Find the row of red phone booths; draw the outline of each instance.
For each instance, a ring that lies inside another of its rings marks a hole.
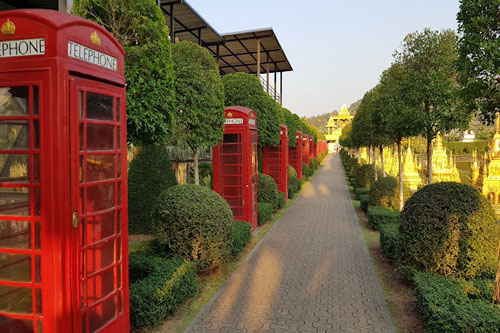
[[[247,222],[251,224],[253,230],[257,228],[257,213],[258,155],[257,119],[255,111],[239,106],[232,106],[225,109],[226,120],[222,143],[214,148],[213,157],[213,182],[214,190],[227,200],[232,209],[235,220]],[[302,167],[303,163],[309,166],[310,160],[325,151],[327,147],[326,140],[317,140],[316,145],[313,137],[296,130],[295,138],[291,138],[286,125],[280,125],[280,143],[276,146],[264,146],[262,154],[263,173],[269,175],[275,180],[279,192],[285,193],[285,201],[288,196],[288,165],[292,166],[297,172],[299,179],[302,179]],[[289,140],[296,140],[296,147],[289,149]]]

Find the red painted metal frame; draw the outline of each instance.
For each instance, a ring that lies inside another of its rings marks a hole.
[[[303,151],[302,152],[302,162],[309,166],[309,135],[305,134],[303,134],[302,143],[302,147]]]
[[[253,230],[257,229],[257,192],[258,172],[257,149],[257,117],[254,111],[244,107],[238,106],[230,106],[225,109],[226,120],[223,142],[213,148],[213,182],[214,190],[227,200],[232,209],[236,219],[251,224]],[[236,141],[233,139],[237,137]]]
[[[309,139],[309,157],[311,158],[316,158],[315,153],[314,136],[310,136]]]
[[[289,163],[296,171],[299,179],[302,179],[302,132],[300,131],[296,131],[296,135],[295,137],[296,143],[296,147],[292,148],[289,148]]]
[[[263,153],[263,173],[272,177],[275,181],[278,187],[279,192],[285,193],[285,202],[288,198],[288,174],[287,170],[288,164],[288,130],[286,125],[280,125],[280,144],[274,147],[268,146],[264,146]]]
[[[78,186],[70,185],[78,171],[78,155],[71,143],[75,141],[75,120],[78,114],[74,103],[70,105],[70,83],[74,78],[89,89],[96,89],[100,92],[120,98],[120,150],[121,158],[118,164],[122,171],[127,170],[126,152],[125,79],[123,75],[123,50],[110,34],[98,25],[71,15],[49,10],[18,10],[0,12],[0,26],[8,19],[16,25],[15,35],[0,35],[0,41],[45,38],[45,54],[10,58],[0,58],[0,87],[19,86],[38,87],[40,115],[40,185],[30,183],[27,187],[40,188],[41,204],[41,214],[32,220],[41,224],[41,250],[32,250],[33,255],[41,254],[41,282],[33,284],[35,288],[41,288],[42,314],[29,316],[7,313],[0,314],[11,318],[42,318],[44,332],[80,332],[80,310],[75,289],[78,283],[78,248],[79,230],[72,227],[71,218],[74,207],[71,201],[78,197]],[[115,256],[121,253],[123,265],[122,273],[123,312],[116,320],[107,324],[100,332],[129,332],[128,265],[127,204],[126,171],[122,172],[120,190],[122,214],[120,224],[122,242],[116,243]],[[115,57],[118,65],[117,71],[106,69],[68,56],[68,40]],[[90,37],[96,31],[100,38],[100,46],[92,45]],[[0,285],[17,284],[9,281],[0,281]],[[37,154],[37,149],[30,149],[29,154]],[[0,248],[1,252],[12,252],[12,250]],[[35,116],[30,115],[30,121],[36,120]],[[77,78],[80,75],[88,80]],[[36,324],[33,331],[38,331]],[[23,218],[15,217],[17,221]]]

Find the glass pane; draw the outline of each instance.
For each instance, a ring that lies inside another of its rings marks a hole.
[[[0,215],[25,216],[30,216],[30,208],[29,189],[26,187],[10,188],[4,187],[0,187]]]
[[[41,247],[41,231],[40,222],[35,222],[35,249],[39,250]]]
[[[106,242],[93,246],[86,251],[87,271],[88,274],[98,271],[109,266],[114,263],[114,239]]]
[[[120,98],[117,98],[116,103],[116,121],[119,122],[120,122]]]
[[[120,178],[121,176],[121,155],[117,155],[117,178]]]
[[[10,286],[0,286],[0,311],[4,312],[24,314],[31,314],[33,310],[32,307],[32,289],[30,288]],[[3,318],[0,316],[0,324]]]
[[[79,126],[79,139],[80,151],[84,151],[84,133],[85,135],[84,128],[85,128],[83,123],[80,123]]]
[[[116,254],[117,261],[121,261],[122,259],[121,241],[121,239],[119,236],[116,240],[116,244],[117,246],[116,245],[117,256]]]
[[[116,317],[116,306],[115,297],[110,297],[109,299],[101,303],[95,307],[89,310],[89,326],[90,332],[95,332],[101,328]]]
[[[35,332],[34,331],[33,326],[33,322],[30,320],[17,319],[4,316],[0,316],[0,327],[6,330],[2,332],[29,333]]]
[[[87,284],[87,295],[88,305],[91,305],[96,302],[100,300],[111,293],[115,290],[114,285],[114,269],[111,269],[92,277],[88,279]]]
[[[120,205],[121,205],[121,182],[118,182],[117,185],[117,204]]]
[[[84,100],[84,96],[83,98],[84,92],[80,91],[79,92],[79,115],[80,119],[84,119],[84,106],[83,108]]]
[[[28,87],[2,87],[0,90],[0,116],[17,116],[28,115],[29,110],[28,105],[29,90]]]
[[[114,234],[114,216],[115,212],[111,212],[109,213],[92,217],[88,217],[86,220],[86,226],[87,244],[91,244],[110,236]]]
[[[121,288],[122,274],[122,264],[118,264],[120,265],[117,265],[117,270],[118,274],[117,278],[118,284],[118,288]]]
[[[39,115],[39,89],[37,86],[33,86],[33,114],[35,115]]]
[[[31,256],[22,254],[0,253],[0,280],[12,281],[21,282],[31,282]]]
[[[27,120],[9,120],[7,121],[0,121],[0,149],[4,150],[15,149],[29,149],[29,125]]]
[[[114,126],[110,125],[96,124],[87,124],[87,150],[92,150],[96,151],[103,150],[113,150],[114,138]]]
[[[36,290],[35,288],[36,305],[36,309],[37,315],[42,315],[42,304],[41,289],[37,288]]]
[[[36,154],[34,154],[33,157],[34,158],[33,163],[34,182],[38,184],[39,182],[40,184],[40,155]]]
[[[34,191],[34,210],[35,216],[40,216],[41,214],[41,203],[40,188],[35,188]]]
[[[114,121],[113,114],[113,97],[99,94],[95,93],[87,92],[86,105],[86,113],[87,119],[104,120]]]
[[[29,175],[28,171],[29,159],[29,155],[25,154],[0,154],[0,182],[8,182],[25,183],[29,182]]]
[[[35,256],[35,282],[40,283],[41,283],[41,256]]]
[[[40,147],[40,131],[39,120],[35,120],[37,119],[33,120],[33,124],[34,140],[34,147],[35,149],[39,149]]]
[[[26,221],[18,221],[0,220],[0,248],[23,249],[31,249],[31,226],[30,222]]]
[[[89,186],[87,189],[87,197],[86,204],[87,212],[93,212],[102,210],[110,208],[114,206],[114,183],[108,183],[110,184],[105,184],[93,186]]]
[[[42,320],[38,320],[37,323],[37,333],[43,333],[43,322]]]
[[[117,147],[115,148],[120,151],[121,133],[120,127],[117,127],[117,134],[116,143]]]
[[[115,178],[115,172],[114,155],[87,155],[87,182],[107,180]]]

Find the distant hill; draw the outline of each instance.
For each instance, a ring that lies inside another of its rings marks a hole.
[[[338,110],[334,110],[331,112],[306,118],[308,123],[313,126],[317,127],[320,132],[326,134],[326,127],[325,127],[329,119],[332,114],[336,115],[338,112]],[[350,105],[348,108],[351,114],[355,115],[359,106],[362,100],[358,100]]]

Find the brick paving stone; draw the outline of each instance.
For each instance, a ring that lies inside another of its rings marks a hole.
[[[303,190],[300,196],[262,240],[223,287],[216,294],[187,328],[186,332],[208,332],[207,327],[216,332],[235,332],[239,331],[258,332],[266,331],[275,332],[314,332],[318,331],[339,332],[377,332],[392,333],[394,329],[373,264],[365,244],[355,211],[352,205],[339,157],[328,155],[315,177]]]

